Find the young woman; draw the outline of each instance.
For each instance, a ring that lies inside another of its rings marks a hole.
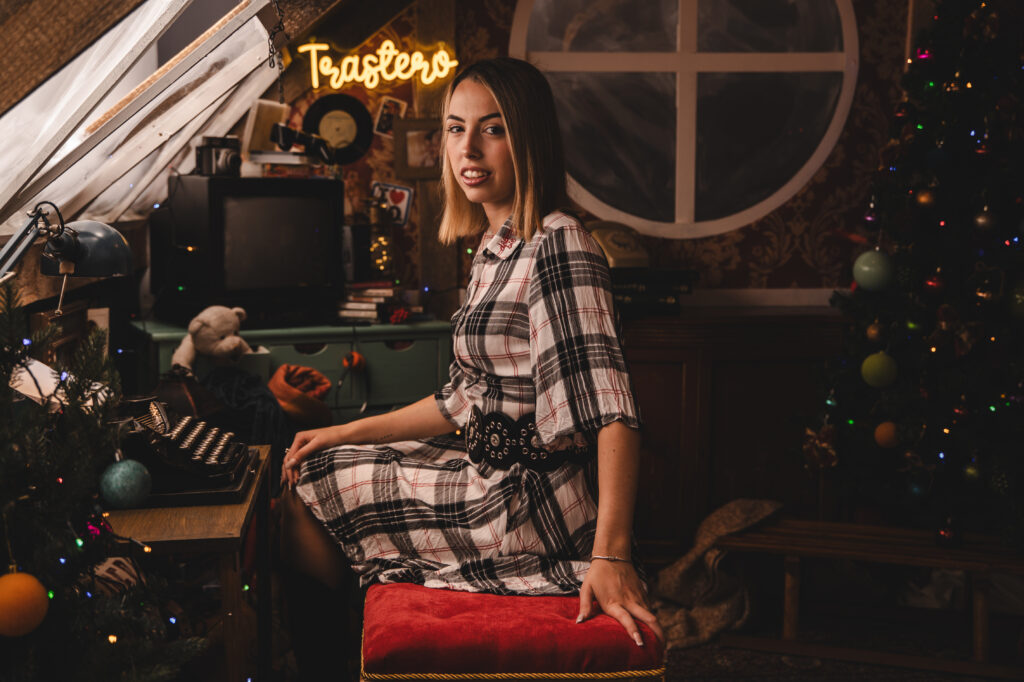
[[[460,237],[480,237],[463,306],[452,317],[454,359],[448,384],[437,394],[394,412],[298,434],[283,462],[282,481],[291,490],[284,498],[284,554],[297,569],[335,588],[347,562],[365,585],[372,582],[416,582],[432,587],[511,594],[580,594],[579,623],[601,612],[615,618],[640,647],[639,620],[663,637],[631,558],[631,531],[638,473],[638,415],[614,324],[608,269],[602,252],[574,217],[557,209],[565,204],[564,162],[553,96],[543,74],[525,61],[502,58],[478,62],[461,71],[448,88],[444,102],[442,179],[445,201],[439,239],[450,244]]]

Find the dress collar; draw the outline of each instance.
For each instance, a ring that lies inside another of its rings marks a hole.
[[[522,243],[522,239],[517,235],[512,225],[511,217],[504,222],[502,226],[488,241],[485,234],[486,245],[481,249],[488,252],[502,260],[506,259],[516,251],[518,246]]]

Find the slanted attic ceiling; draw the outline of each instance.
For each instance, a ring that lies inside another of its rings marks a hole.
[[[102,23],[89,24],[100,34],[87,46],[76,43],[77,55],[64,54],[65,63],[48,64],[48,72],[38,72],[35,88],[0,116],[0,127],[20,141],[0,154],[0,237],[21,227],[23,213],[42,199],[58,203],[67,218],[83,215],[109,223],[129,214],[143,215],[164,197],[167,172],[189,173],[194,163],[188,143],[202,135],[224,136],[245,116],[253,102],[275,90],[276,69],[267,69],[267,37],[279,19],[272,0],[248,0],[202,5],[186,0],[145,0],[115,22],[117,13],[106,14],[110,28],[101,33]],[[279,0],[287,32],[276,36],[277,45],[296,44],[328,26],[338,48],[354,47],[411,4],[411,0],[379,0],[369,5],[358,0]],[[173,47],[157,66],[140,57],[164,35],[178,43],[201,33],[184,48]],[[52,6],[52,0],[37,0],[22,5],[21,12],[35,15]],[[107,7],[94,0],[81,0],[76,10],[90,6],[97,12]],[[447,0],[418,0],[425,11]],[[287,93],[298,75],[287,72],[284,85]],[[129,77],[123,75],[136,63],[144,66]],[[32,37],[38,45],[45,41],[37,30]]]
[[[1,0],[0,5],[0,44],[5,45],[5,57],[0,63],[0,116],[115,25],[145,0]],[[410,0],[388,0],[370,3],[360,0],[278,0],[285,18],[285,31],[294,39],[306,35],[327,15],[335,12],[352,14],[352,32],[369,35],[390,17],[409,4]],[[277,21],[272,5],[261,14],[266,26],[273,26]]]

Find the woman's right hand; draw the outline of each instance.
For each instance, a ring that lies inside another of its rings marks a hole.
[[[343,431],[345,425],[337,425],[328,427],[298,432],[295,437],[290,447],[286,450],[282,465],[281,482],[282,487],[294,487],[299,478],[300,465],[305,458],[312,453],[328,448],[343,444],[345,441]]]

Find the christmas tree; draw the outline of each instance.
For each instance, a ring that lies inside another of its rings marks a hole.
[[[33,402],[6,385],[0,389],[0,560],[7,573],[0,575],[0,679],[16,682],[38,680],[173,680],[181,665],[206,645],[203,639],[170,639],[160,607],[161,578],[140,572],[140,566],[106,522],[99,492],[102,473],[114,462],[119,443],[116,414],[119,397],[118,377],[105,353],[105,334],[96,330],[77,347],[65,366],[57,367],[58,387],[50,401]],[[38,364],[27,374],[34,349],[46,348],[56,338],[54,325],[29,337],[26,317],[10,281],[0,286],[0,377],[19,377],[43,395]]]
[[[835,293],[831,301],[850,320],[841,357],[831,366],[823,420],[809,432],[804,448],[809,464],[829,471],[846,502],[881,522],[934,528],[939,541],[955,542],[964,529],[998,533],[1024,547],[1024,353],[1024,133],[1020,116],[1024,91],[1024,9],[1013,1],[938,0],[926,26],[919,32],[903,78],[905,97],[894,111],[891,140],[882,150],[862,233],[870,248],[853,263],[853,286]]]

